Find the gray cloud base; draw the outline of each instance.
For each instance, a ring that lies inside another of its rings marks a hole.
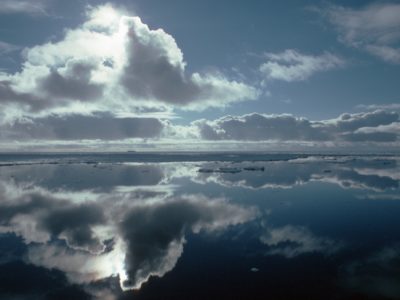
[[[63,116],[50,116],[27,121],[19,121],[12,124],[3,126],[2,135],[4,139],[13,139],[24,140],[28,139],[49,140],[79,140],[90,139],[115,140],[133,138],[155,138],[159,137],[163,128],[163,124],[160,120],[153,118],[116,118],[109,114],[102,113],[89,116],[77,115]]]
[[[385,132],[385,131],[365,133],[359,130],[367,128],[376,128],[380,126],[399,123],[399,117],[398,113],[380,110],[372,112],[355,114],[343,114],[336,119],[321,121],[313,121],[303,118],[297,118],[291,115],[267,115],[255,113],[239,116],[229,116],[223,117],[214,121],[200,120],[193,123],[199,128],[201,137],[207,140],[227,140],[250,141],[263,141],[267,140],[290,141],[343,141],[356,142],[360,141],[383,142],[392,142],[398,139],[399,134],[395,132]]]

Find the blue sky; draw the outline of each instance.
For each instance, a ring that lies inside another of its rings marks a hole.
[[[28,144],[33,147],[66,147],[74,144],[76,148],[113,141],[113,146],[173,143],[177,140],[186,140],[191,143],[218,142],[222,149],[228,141],[236,145],[247,142],[298,145],[299,141],[313,147],[317,144],[324,147],[397,147],[399,139],[400,17],[400,2],[352,1],[237,1],[200,1],[122,0],[118,1],[0,0],[0,104],[2,111],[0,118],[2,149],[13,150]],[[122,18],[127,21],[124,36],[117,38]],[[110,129],[104,137],[95,130],[101,126]],[[84,135],[77,132],[76,122],[87,129]],[[288,129],[278,134],[281,127]],[[115,43],[109,49],[106,43]]]

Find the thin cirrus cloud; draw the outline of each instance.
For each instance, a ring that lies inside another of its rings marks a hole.
[[[25,0],[0,0],[0,14],[11,14],[20,13],[32,15],[47,15],[46,8],[47,10],[48,0],[37,0],[33,1]]]
[[[289,82],[296,81],[302,81],[307,79],[316,73],[317,73],[345,66],[345,61],[341,58],[328,52],[318,55],[310,55],[304,54],[292,49],[288,49],[279,53],[266,53],[265,56],[267,61],[261,65],[259,69],[261,73],[265,78],[265,80],[280,80]]]
[[[387,104],[373,104],[367,105],[363,104],[357,105],[358,110],[359,109],[374,110],[386,110],[399,111],[400,109],[400,103],[391,103]]]
[[[40,45],[24,50],[25,59],[21,72],[13,74],[0,73],[0,105],[9,119],[51,113],[62,108],[64,113],[69,113],[68,108],[79,102],[86,104],[84,114],[96,111],[105,111],[113,113],[143,111],[143,107],[166,106],[200,110],[209,107],[223,107],[235,102],[257,98],[259,90],[245,83],[230,80],[220,72],[189,73],[185,70],[186,64],[183,55],[174,38],[162,29],[152,30],[137,17],[126,16],[108,4],[88,10],[86,22],[74,29],[68,29],[61,40]]]
[[[20,49],[21,48],[17,46],[3,41],[0,41],[0,56],[12,52],[16,51]]]
[[[339,33],[339,37],[341,41],[350,46],[361,49],[387,62],[395,64],[400,64],[400,49],[399,45],[400,39],[400,4],[396,3],[376,3],[358,9],[354,9],[341,6],[330,6],[325,10],[319,10],[337,29]]]

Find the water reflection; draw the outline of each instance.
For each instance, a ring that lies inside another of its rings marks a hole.
[[[341,243],[332,239],[315,236],[307,227],[286,225],[286,226],[278,228],[269,228],[261,235],[260,240],[262,243],[268,246],[267,254],[276,255],[282,255],[288,258],[292,258],[302,254],[319,252],[323,254],[333,254],[341,248]]]
[[[239,163],[230,164],[214,162],[203,164],[194,180],[200,183],[213,182],[226,187],[240,187],[253,189],[266,188],[290,188],[296,185],[301,185],[311,181],[317,181],[334,183],[339,185],[344,188],[352,188],[369,189],[379,191],[387,189],[395,189],[399,187],[400,173],[400,168],[396,159],[362,159],[337,160],[322,159],[309,160],[311,159],[299,159],[288,162],[279,161],[275,162]],[[232,172],[218,172],[229,166]]]
[[[19,184],[23,183],[27,184],[31,183],[34,185],[43,187],[50,190],[60,189],[71,190],[97,190],[106,192],[111,190],[116,186],[150,186],[159,184],[163,180],[164,176],[163,171],[159,165],[151,164],[81,164],[71,163],[62,165],[56,164],[43,164],[21,165],[6,167],[2,167],[0,171],[0,178],[4,180],[11,179]]]
[[[376,252],[365,258],[354,261],[342,267],[343,276],[342,280],[342,284],[352,289],[365,293],[374,297],[384,296],[389,299],[395,299],[399,297],[400,293],[400,245],[395,245],[386,247]]]
[[[332,297],[347,299],[357,296],[400,298],[399,281],[399,250],[400,222],[397,217],[400,211],[399,192],[400,170],[397,158],[351,157],[328,158],[312,157],[283,161],[271,161],[134,163],[48,164],[13,165],[0,167],[0,275],[0,298],[61,299],[61,294],[70,299],[120,299],[134,295],[137,299],[160,298],[158,292],[168,298],[202,299],[205,295],[189,289],[178,297],[175,293],[181,285],[209,287],[215,294],[207,298],[230,299],[234,295],[244,298],[252,290],[254,299],[269,296],[291,299],[293,295],[286,290],[290,283],[299,282],[298,298],[319,299],[328,288]],[[315,285],[313,277],[284,277],[279,275],[294,266],[321,273],[320,289],[310,289]],[[206,282],[195,274],[194,267],[203,268],[210,280]],[[229,292],[225,286],[234,282],[241,282],[244,288],[237,286]],[[263,287],[270,282],[274,284],[266,291]],[[35,278],[40,278],[45,284],[36,283]],[[201,263],[203,255],[209,259]],[[130,291],[141,288],[139,292]]]
[[[180,197],[169,197],[170,193],[142,189],[138,190],[116,189],[114,193],[102,193],[92,194],[91,200],[82,202],[82,199],[74,199],[74,194],[60,196],[42,188],[33,187],[25,188],[0,182],[1,199],[0,208],[1,232],[11,232],[21,237],[28,244],[27,255],[28,262],[35,265],[63,271],[73,283],[85,283],[113,276],[120,276],[122,289],[137,288],[152,275],[162,276],[173,268],[182,252],[186,232],[197,233],[201,231],[210,232],[221,230],[231,225],[241,224],[255,218],[257,211],[253,208],[246,208],[231,204],[224,198],[210,198],[200,195],[184,195]]]

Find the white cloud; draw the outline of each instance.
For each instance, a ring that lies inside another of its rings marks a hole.
[[[219,72],[187,73],[183,55],[174,38],[162,29],[151,29],[137,17],[126,16],[108,4],[103,6],[95,7],[88,11],[86,22],[77,28],[66,30],[65,36],[61,40],[36,46],[24,51],[25,58],[21,72],[13,74],[0,73],[0,105],[8,119],[0,122],[10,121],[11,118],[34,117],[57,112],[70,113],[69,108],[85,102],[84,115],[96,111],[107,111],[113,114],[136,113],[151,108],[158,107],[162,110],[175,108],[200,110],[210,107],[224,107],[234,102],[258,98],[258,90],[246,83],[229,80],[227,76]]]
[[[324,53],[320,55],[309,55],[303,54],[295,50],[289,49],[279,53],[266,53],[267,62],[263,63],[260,67],[261,73],[265,76],[266,80],[271,79],[287,81],[289,82],[306,80],[314,74],[320,72],[341,67],[345,65],[344,60],[330,53]]]
[[[324,13],[332,24],[335,25],[339,32],[341,41],[351,46],[362,49],[390,63],[400,64],[400,49],[399,45],[400,39],[400,8],[400,4],[396,3],[379,3],[366,6],[359,9],[353,9],[340,6],[329,6]]]

